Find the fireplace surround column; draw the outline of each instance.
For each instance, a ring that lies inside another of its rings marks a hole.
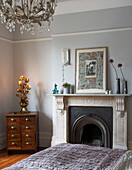
[[[56,120],[55,119],[55,123],[55,133],[52,137],[52,141],[51,145],[53,146],[56,144],[62,143],[69,142],[69,133],[68,135],[69,129],[68,130],[69,125],[68,119],[69,113],[69,106],[76,106],[95,107],[112,107],[113,109],[113,148],[116,148],[127,149],[127,97],[131,95],[125,94],[77,94],[69,94],[65,95],[61,94],[58,94],[53,96],[55,96],[55,112],[53,113],[57,114],[54,116]]]

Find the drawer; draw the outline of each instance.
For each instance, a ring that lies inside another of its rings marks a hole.
[[[6,121],[7,119],[7,126],[14,125],[19,126],[20,124],[20,118],[18,117],[7,117]]]
[[[21,139],[20,134],[12,133],[10,134],[8,134],[8,141],[20,141]]]
[[[22,133],[28,133],[35,132],[35,126],[33,125],[22,125]]]
[[[34,150],[36,149],[35,146],[35,142],[29,141],[22,141],[22,149],[25,150],[31,150],[29,149]]]
[[[7,126],[7,129],[8,133],[20,133],[20,126],[17,126],[13,125],[11,126]]]
[[[16,150],[21,149],[21,142],[17,141],[8,141],[8,145],[7,143],[8,147],[8,151],[10,149]]]
[[[34,125],[35,123],[35,117],[22,117],[22,125]]]
[[[35,134],[31,133],[23,133],[22,136],[22,141],[35,141]]]

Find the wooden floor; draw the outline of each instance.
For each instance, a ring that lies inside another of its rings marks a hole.
[[[0,150],[0,170],[7,167],[12,165],[13,164],[14,164],[19,161],[30,156],[32,154],[21,154],[7,155],[6,150],[2,150],[1,152]]]

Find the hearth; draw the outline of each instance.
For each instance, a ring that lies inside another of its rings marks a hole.
[[[94,146],[102,146],[112,148],[112,144],[113,128],[113,109],[110,107],[107,108],[103,107],[69,107],[69,142],[72,143],[79,143],[86,144]]]

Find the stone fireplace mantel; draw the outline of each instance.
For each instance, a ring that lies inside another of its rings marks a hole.
[[[55,97],[55,108],[54,113],[55,113],[54,117],[55,125],[56,125],[53,130],[55,133],[52,137],[52,142],[51,144],[52,146],[56,144],[62,143],[69,142],[68,125],[69,124],[68,120],[69,108],[70,106],[74,106],[101,107],[112,107],[113,109],[113,148],[116,148],[127,149],[127,97],[132,96],[128,94],[65,94],[67,95],[60,94],[56,94]]]

